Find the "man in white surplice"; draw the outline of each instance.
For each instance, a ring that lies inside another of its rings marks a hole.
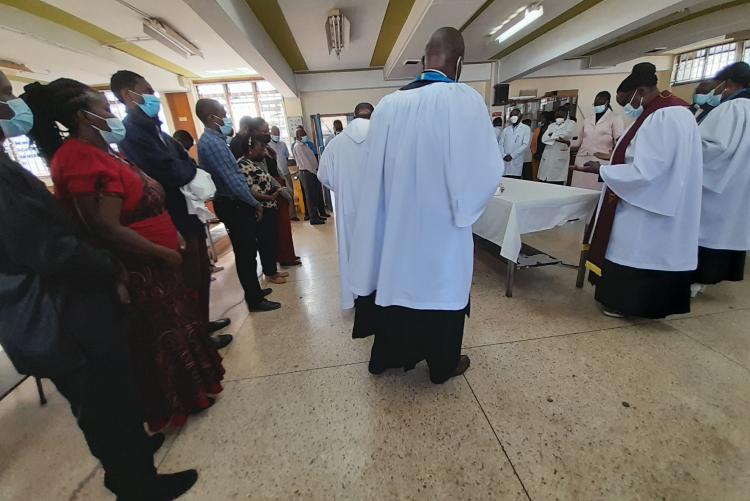
[[[367,137],[373,106],[369,103],[361,103],[356,106],[354,113],[355,119],[339,134],[332,139],[322,154],[318,173],[318,177],[322,184],[334,193],[335,199],[336,228],[339,260],[342,309],[353,309],[355,296],[349,288],[348,269],[349,251],[356,220],[357,206],[363,186],[364,163],[367,157]]]
[[[747,204],[750,194],[750,66],[742,61],[722,69],[717,75],[715,89],[723,88],[722,103],[711,111],[700,124],[703,153],[703,183],[698,265],[693,293],[701,292],[703,284],[715,284],[725,280],[738,281],[743,280],[746,251],[750,249],[750,219],[747,212]]]
[[[457,83],[465,50],[461,33],[452,28],[441,28],[432,35],[426,47],[425,70],[415,81],[383,99],[373,114],[367,140],[369,149],[349,261],[349,278],[351,290],[358,295],[353,337],[375,336],[369,370],[376,375],[390,368],[410,369],[421,360],[427,360],[432,382],[439,383],[464,372],[470,366],[468,357],[460,355],[465,315],[467,314],[473,269],[472,225],[479,217],[499,184],[503,170],[497,142],[483,98],[471,86]]]

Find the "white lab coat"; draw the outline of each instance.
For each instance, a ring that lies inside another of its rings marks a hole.
[[[624,128],[623,117],[608,109],[597,123],[595,113],[584,121],[584,125],[579,138],[571,143],[571,147],[579,147],[575,162],[576,166],[583,167],[586,162],[592,161],[596,161],[603,165],[610,163],[594,156],[595,153],[606,153],[611,155],[614,150],[614,146],[622,135]]]
[[[541,160],[538,176],[539,180],[559,182],[560,181],[567,181],[570,163],[570,146],[556,141],[556,139],[565,139],[571,142],[577,131],[576,122],[567,119],[560,125],[554,123],[550,124],[542,137],[542,142],[546,145]]]
[[[668,271],[689,271],[696,270],[700,219],[702,176],[702,157],[700,133],[690,111],[683,107],[668,107],[656,111],[645,120],[626,150],[625,164],[602,166],[600,173],[605,183],[620,198],[606,256],[607,260],[625,266],[642,269]]]
[[[526,125],[519,122],[516,126],[510,125],[503,129],[502,140],[504,155],[511,155],[512,159],[510,162],[505,162],[505,175],[521,176],[526,152],[530,151],[531,129]]]
[[[700,124],[703,152],[703,196],[700,235],[700,245],[712,249],[745,251],[750,249],[750,219],[747,208],[750,197],[750,99],[738,98],[724,103],[712,110]]]
[[[367,141],[369,151],[364,181],[358,208],[349,262],[349,278],[352,291],[361,297],[377,290],[376,304],[383,306],[397,305],[420,310],[461,310],[468,304],[473,272],[473,248],[472,225],[479,217],[498,186],[503,172],[502,160],[498,155],[498,146],[484,99],[467,84],[438,82],[414,89],[399,91],[385,97],[373,113]]]
[[[368,119],[357,118],[352,121],[343,132],[332,139],[321,156],[318,177],[322,184],[335,194],[335,215],[340,275],[341,302],[343,310],[353,308],[356,295],[349,289],[348,264],[352,238],[356,221],[357,207],[363,185],[363,177],[367,155],[367,143],[366,139],[370,123]]]

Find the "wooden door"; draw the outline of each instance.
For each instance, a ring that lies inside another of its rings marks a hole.
[[[175,130],[185,130],[191,134],[197,143],[198,138],[191,105],[186,92],[177,92],[173,93],[165,93],[167,103]],[[196,157],[196,147],[194,146],[190,151],[191,156]]]

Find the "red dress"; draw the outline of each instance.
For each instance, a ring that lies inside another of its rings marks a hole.
[[[278,197],[277,202],[279,211],[278,222],[278,261],[283,265],[287,265],[294,264],[299,259],[296,255],[292,234],[292,230],[290,216],[290,203],[283,197]],[[274,177],[282,186],[286,186],[286,181],[282,176]]]
[[[121,259],[129,275],[128,287],[131,298],[129,321],[129,335],[133,362],[144,404],[144,419],[153,431],[162,428],[170,422],[177,426],[183,425],[190,413],[209,406],[208,395],[222,392],[221,382],[224,372],[220,357],[214,345],[210,342],[206,327],[197,314],[199,309],[193,294],[189,294],[182,281],[178,271],[169,269],[162,263],[126,253],[119,249],[110,247]],[[52,159],[51,169],[57,197],[73,218],[79,220],[73,201],[74,197],[87,195],[114,196],[122,198],[121,223],[152,242],[175,250],[179,248],[177,231],[164,207],[164,191],[160,184],[120,157],[75,139],[68,139]]]

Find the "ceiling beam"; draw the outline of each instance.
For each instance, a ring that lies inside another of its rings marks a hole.
[[[371,60],[370,67],[380,67],[384,66],[403,27],[412,9],[415,0],[390,0],[388,4]]]
[[[700,4],[703,0],[629,0],[625,2],[621,0],[585,0],[581,3],[591,2],[587,8],[573,17],[542,33],[536,34],[533,40],[527,37],[512,46],[512,52],[502,51],[499,58],[498,81],[509,81],[526,75],[550,63],[569,57],[579,56],[603,44],[615,37],[620,36],[676,12]]]
[[[245,0],[247,4],[253,12],[264,28],[266,32],[282,54],[293,71],[305,71],[309,69],[286,20],[282,10],[277,0]]]
[[[294,73],[289,64],[245,0],[183,0],[191,8],[241,57],[266,80],[270,83],[285,97],[297,97],[297,91]]]
[[[70,29],[95,40],[102,45],[111,47],[157,67],[178,75],[192,78],[199,76],[192,72],[144,49],[114,34],[102,29],[95,25],[40,0],[0,0],[0,4],[9,6]]]

